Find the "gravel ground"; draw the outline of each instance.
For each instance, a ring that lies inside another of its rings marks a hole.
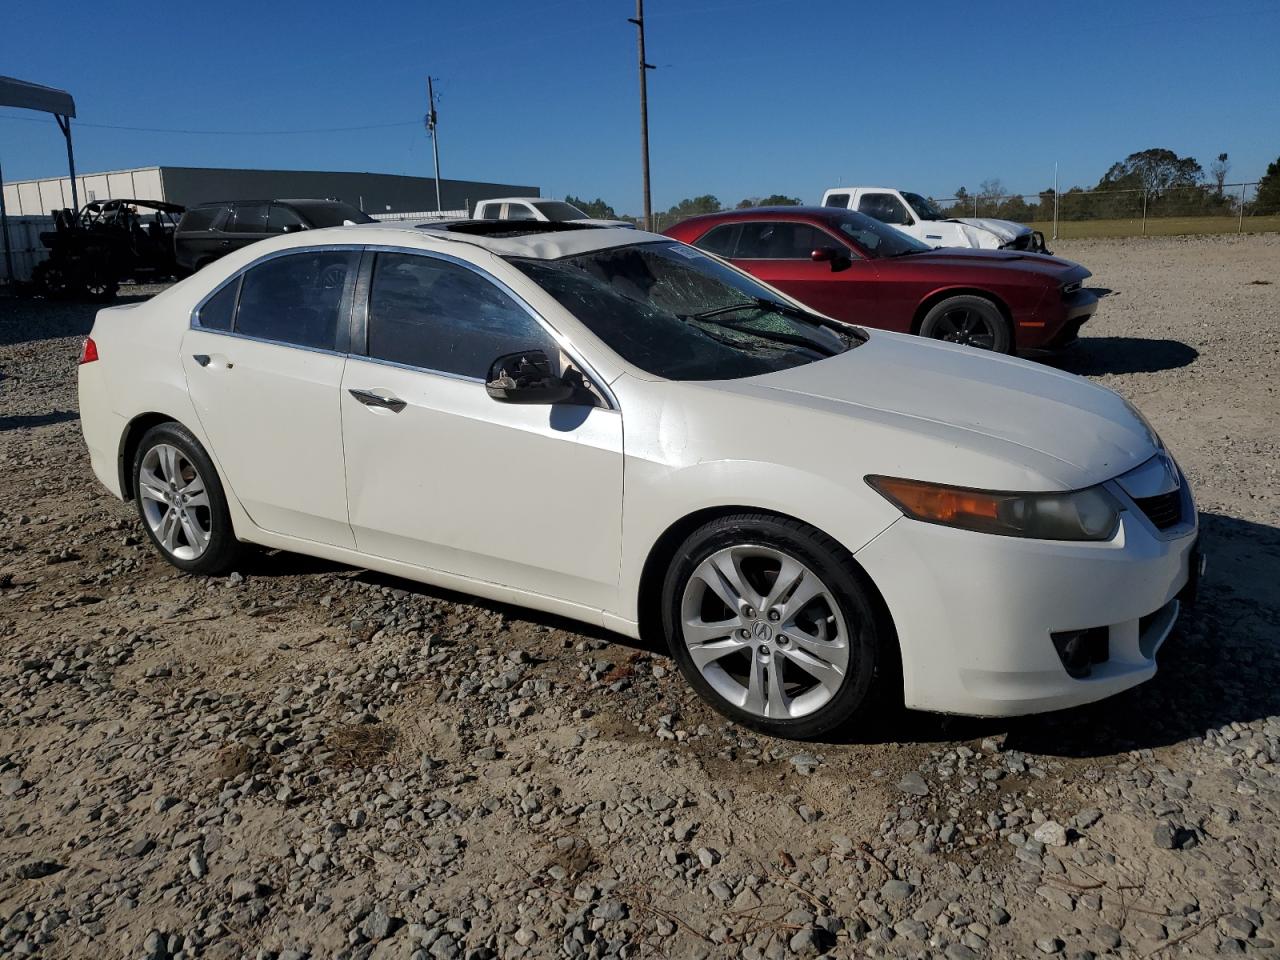
[[[75,414],[74,360],[92,308],[0,300],[0,955],[184,958],[768,957],[1193,956],[1280,956],[1280,587],[1277,332],[1280,328],[1280,235],[1258,237],[1062,242],[1060,252],[1090,265],[1107,294],[1080,350],[1063,364],[1136,400],[1178,455],[1198,492],[1211,564],[1201,603],[1167,643],[1156,680],[1104,704],[1039,718],[990,722],[899,713],[837,742],[800,746],[728,727],[688,691],[664,655],[573,624],[291,555],[259,553],[228,579],[200,580],[176,573],[148,547],[130,506],[109,500],[90,475]]]

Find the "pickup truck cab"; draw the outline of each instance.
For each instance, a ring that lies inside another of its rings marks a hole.
[[[515,197],[483,200],[477,203],[474,215],[475,220],[501,220],[579,223],[604,227],[621,227],[634,228],[634,224],[628,221],[591,218],[582,210],[566,202],[543,198],[524,198]]]
[[[1047,253],[1043,234],[1013,221],[988,218],[953,218],[945,216],[932,201],[916,193],[881,187],[838,187],[825,191],[821,206],[854,210],[895,228],[933,247],[962,247],[980,249],[1013,249]]]

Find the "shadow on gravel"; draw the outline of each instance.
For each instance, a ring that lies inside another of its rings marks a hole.
[[[1280,631],[1280,528],[1210,513],[1201,514],[1201,538],[1210,561],[1197,606],[1186,610],[1159,654],[1159,670],[1153,681],[1099,703],[1045,715],[1017,718],[967,718],[898,710],[880,716],[877,723],[838,732],[823,741],[829,745],[962,743],[1005,734],[1005,747],[1051,757],[1102,758],[1135,750],[1160,748],[1203,735],[1208,729],[1280,715],[1280,687],[1272,679],[1280,674]],[[242,567],[244,573],[264,577],[349,571],[348,575],[374,585],[402,590],[449,603],[464,604],[637,651],[666,656],[665,644],[658,640],[635,640],[585,623],[366,570],[284,552],[260,552]]]
[[[1068,372],[1084,376],[1095,376],[1108,374],[1153,373],[1188,366],[1198,358],[1198,350],[1177,340],[1122,337],[1094,337],[1084,336],[1073,350],[1056,358],[1047,358],[1050,364]]]
[[[0,416],[0,432],[18,429],[26,429],[71,421],[80,419],[77,411],[53,411],[45,414]]]
[[[120,295],[109,304],[51,300],[40,298],[9,298],[0,300],[0,347],[72,336],[88,335],[97,312],[105,306],[113,306],[150,300],[149,295]]]

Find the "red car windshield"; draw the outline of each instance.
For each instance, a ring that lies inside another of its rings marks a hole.
[[[853,242],[861,253],[872,260],[930,251],[930,246],[894,228],[865,215],[852,211],[842,211],[828,219],[828,224]]]

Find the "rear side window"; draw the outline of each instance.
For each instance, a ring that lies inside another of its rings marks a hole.
[[[428,370],[481,379],[485,378],[493,361],[502,355],[527,350],[544,350],[553,361],[559,346],[528,312],[494,283],[472,270],[438,258],[413,254],[379,253],[376,260],[371,288],[368,322],[368,355],[372,358],[386,360]]]
[[[478,219],[491,220],[499,220],[501,216],[502,203],[487,203],[482,206]]]
[[[231,220],[226,228],[229,232],[248,233],[265,233],[268,208],[266,204],[240,204],[235,206]]]
[[[357,255],[352,252],[335,250],[306,252],[274,258],[249,269],[243,276],[235,324],[236,333],[286,344],[331,350],[336,349],[341,309],[348,280],[354,276]]]
[[[738,238],[742,230],[742,224],[724,224],[713,229],[695,242],[694,246],[721,257],[728,259],[733,257]]]
[[[814,249],[833,245],[832,238],[811,225],[780,221],[758,221],[744,224],[735,255],[736,259],[809,260]]]
[[[846,193],[835,193],[828,195],[824,202],[824,206],[830,207],[849,208],[850,194]]]
[[[222,211],[223,207],[201,207],[189,210],[182,216],[179,228],[181,232],[194,231],[205,231],[213,229],[214,223],[218,216]]]
[[[231,328],[241,278],[237,278],[220,290],[201,307],[197,316],[197,323],[201,328],[228,332]]]
[[[507,214],[506,219],[516,221],[524,221],[535,220],[536,217],[532,210],[525,204],[513,203],[507,204]]]

